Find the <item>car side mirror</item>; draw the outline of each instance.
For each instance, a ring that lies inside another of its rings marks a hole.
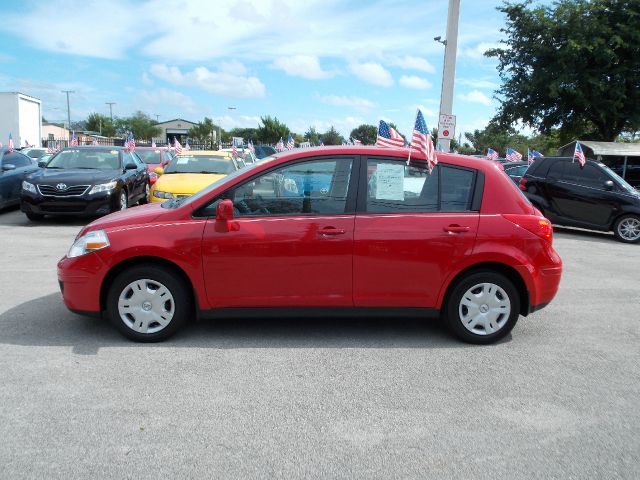
[[[46,161],[38,161],[37,166],[40,168],[44,168],[46,167],[48,162]]]
[[[15,170],[16,168],[17,167],[13,164],[3,164],[2,166],[2,170],[5,171]]]
[[[604,182],[604,189],[610,191],[614,189],[614,183],[612,180],[608,180]]]
[[[233,220],[234,216],[234,208],[232,200],[228,199],[222,199],[216,206],[216,221],[226,221]]]
[[[157,167],[154,169],[154,173],[156,173],[158,175],[162,175],[164,173],[164,169],[161,167]]]
[[[134,170],[138,168],[136,164],[132,162],[128,162],[130,163],[125,164],[125,170]]]

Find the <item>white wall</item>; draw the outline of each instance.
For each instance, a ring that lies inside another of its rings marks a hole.
[[[17,137],[19,133],[18,112],[18,95],[15,93],[0,93],[0,143],[6,146],[8,142],[9,133],[12,133],[15,144],[17,141]]]
[[[41,106],[39,100],[24,96],[20,96],[18,101],[19,111],[19,122],[20,146],[25,146],[25,139],[30,145],[41,146],[42,133],[41,118]],[[18,144],[15,139],[16,147]]]

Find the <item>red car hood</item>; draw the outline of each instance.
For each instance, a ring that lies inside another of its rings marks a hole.
[[[154,203],[141,206],[138,206],[122,211],[115,212],[94,221],[81,230],[79,236],[91,231],[102,229],[107,229],[115,227],[121,228],[131,225],[138,225],[152,222],[161,216],[172,213],[174,211],[162,208],[160,203]]]

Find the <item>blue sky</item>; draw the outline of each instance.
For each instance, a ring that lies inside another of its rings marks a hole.
[[[178,118],[197,121],[208,115],[225,128],[258,126],[260,115],[274,115],[299,134],[313,126],[323,132],[332,124],[344,135],[362,123],[376,124],[380,118],[396,123],[403,134],[411,131],[417,106],[423,109],[429,128],[437,123],[444,47],[432,39],[446,34],[447,0],[378,1],[298,0],[218,0],[78,1],[74,0],[20,1],[0,0],[0,91],[19,91],[42,99],[44,116],[51,121],[66,120],[66,99],[60,90],[75,90],[71,97],[71,121],[83,119],[91,112],[110,113],[106,102],[116,102],[113,115],[126,116],[139,109],[163,121]],[[500,85],[495,60],[484,58],[482,52],[499,43],[504,17],[496,10],[499,0],[461,0],[454,110],[458,120],[457,133],[484,127],[497,108],[494,91]]]

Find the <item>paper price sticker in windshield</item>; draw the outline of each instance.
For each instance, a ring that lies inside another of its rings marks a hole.
[[[179,164],[188,164],[189,160],[188,156],[187,158],[178,158],[176,163]]]
[[[118,153],[118,151],[116,150],[111,150],[109,153],[113,155],[117,155]]]

